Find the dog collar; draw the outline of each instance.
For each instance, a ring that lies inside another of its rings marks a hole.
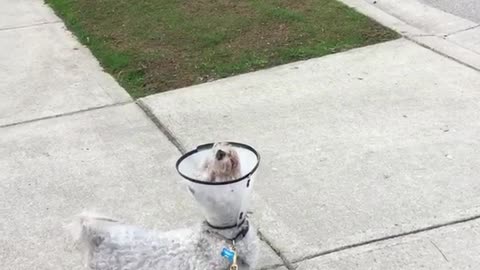
[[[224,228],[220,229],[216,227],[214,227],[210,225],[206,222],[207,226],[211,227],[211,228],[215,230],[209,230],[207,229],[208,232],[219,237],[232,243],[238,242],[246,236],[250,228],[248,220],[245,219],[242,223],[233,227]],[[219,232],[215,231],[216,230],[225,230],[232,229],[236,228],[236,227],[241,229],[237,232],[237,233],[232,236],[234,237],[228,237]]]
[[[247,234],[249,230],[249,226],[250,228],[248,221],[247,221],[245,226],[240,230],[234,238],[230,239],[228,240],[230,240],[234,243],[244,238]]]
[[[211,225],[208,221],[205,221],[206,224],[210,227],[217,230],[223,230],[232,229],[237,227],[241,227],[245,222],[247,218],[246,217],[239,223],[234,225],[228,226],[223,226],[223,227]]]

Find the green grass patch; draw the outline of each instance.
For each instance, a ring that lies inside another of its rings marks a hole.
[[[397,34],[334,0],[199,0],[195,1],[177,0],[46,0],[64,21],[69,29],[76,34],[80,42],[88,46],[107,72],[111,73],[130,94],[136,98],[151,94],[290,62],[324,55],[397,38]]]

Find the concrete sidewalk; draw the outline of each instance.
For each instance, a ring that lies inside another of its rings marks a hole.
[[[0,42],[1,46],[0,59],[0,102],[0,126],[38,119],[66,114],[78,111],[132,101],[129,96],[110,75],[102,71],[97,61],[85,47],[81,46],[71,34],[65,31],[65,27],[49,8],[43,5],[41,1],[21,0],[0,0]]]
[[[133,223],[161,229],[172,229],[196,222],[201,217],[173,168],[180,151],[207,142],[222,140],[240,141],[256,146],[263,157],[254,196],[253,217],[263,240],[259,269],[476,269],[480,263],[479,221],[480,215],[480,168],[477,161],[480,157],[480,73],[471,65],[436,53],[406,38],[325,57],[291,64],[148,97],[134,103],[121,87],[101,69],[90,53],[75,40],[49,9],[38,1],[21,1],[0,0],[0,43],[8,49],[0,51],[0,86],[5,90],[0,93],[0,224],[0,260],[6,270],[49,269],[82,269],[80,257],[71,249],[61,227],[71,216],[86,208],[94,208]]]
[[[446,0],[421,0],[422,2],[434,7],[464,18],[480,23],[480,2],[476,0],[458,0],[454,1]]]
[[[212,138],[247,142],[258,147],[263,156],[262,168],[256,188],[258,199],[255,205],[256,219],[264,236],[291,263],[313,265],[309,260],[329,253],[391,238],[402,240],[400,236],[479,217],[480,168],[476,162],[480,157],[478,134],[480,130],[480,73],[406,40],[395,41],[293,64],[149,97],[141,100],[158,118],[177,141],[188,148]],[[414,265],[429,265],[431,257],[406,252],[402,258],[405,263],[401,269]],[[480,258],[467,257],[464,249],[452,250],[451,256],[471,265],[480,265]],[[363,269],[383,269],[389,262],[385,257],[381,264],[372,264],[370,259],[361,260]],[[456,265],[444,260],[432,262],[430,269],[448,268]],[[399,264],[392,262],[391,269],[399,269]],[[475,237],[474,230],[463,241]],[[435,250],[435,246],[428,246],[428,252]],[[352,269],[338,265],[336,269]]]
[[[50,9],[39,1],[22,0],[16,1],[0,0],[0,81],[0,172],[0,247],[0,260],[4,270],[19,270],[42,269],[46,270],[83,269],[81,258],[72,249],[71,243],[66,237],[63,226],[72,216],[86,209],[97,209],[132,223],[165,230],[186,226],[197,221],[201,218],[174,168],[174,164],[180,153],[112,77],[103,71],[88,49],[79,44]],[[272,269],[282,264],[281,260],[267,244],[262,243],[262,256],[258,267]]]
[[[380,0],[376,1],[370,0],[340,0],[345,4],[370,17],[382,24],[395,30],[401,34],[406,38],[443,55],[479,71],[480,71],[480,23],[468,20],[467,18],[459,17],[424,3],[420,0]]]

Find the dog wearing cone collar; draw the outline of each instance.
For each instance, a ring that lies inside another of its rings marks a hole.
[[[120,222],[115,219],[94,213],[84,212],[76,217],[74,221],[68,226],[78,248],[84,254],[86,267],[92,270],[229,270],[234,260],[221,257],[225,250],[234,252],[238,269],[243,270],[254,270],[257,264],[259,241],[255,230],[246,217],[240,224],[224,227],[214,227],[205,221],[198,225],[189,228],[164,232],[145,229]],[[215,145],[202,166],[205,170],[202,175],[207,176],[204,181],[226,181],[241,177],[238,155],[228,144],[220,143]]]

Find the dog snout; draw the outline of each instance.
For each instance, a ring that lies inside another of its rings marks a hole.
[[[216,153],[216,158],[217,160],[221,160],[225,157],[226,153],[224,151],[220,150],[219,149]]]

